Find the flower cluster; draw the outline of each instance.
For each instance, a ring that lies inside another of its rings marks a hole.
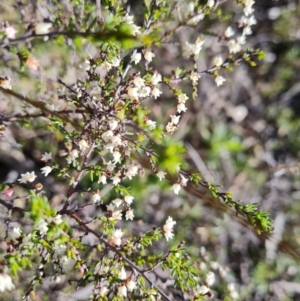
[[[53,25],[59,24],[63,27],[67,21],[60,17],[54,22],[38,22],[28,26],[28,45],[35,38],[50,38],[63,35],[66,40],[73,40],[75,48],[82,44],[87,50],[94,49],[83,58],[79,56],[81,75],[75,84],[71,85],[59,80],[62,87],[57,96],[59,104],[38,102],[34,116],[40,116],[47,120],[49,128],[53,128],[63,136],[58,145],[62,148],[55,155],[47,151],[41,157],[44,167],[25,172],[6,190],[5,197],[11,197],[14,191],[13,185],[22,184],[21,190],[31,190],[26,197],[25,209],[17,207],[20,212],[25,211],[31,222],[27,228],[21,223],[12,227],[8,221],[6,241],[16,272],[31,266],[32,255],[39,256],[37,271],[27,292],[34,291],[36,283],[42,283],[46,276],[58,277],[62,274],[70,274],[74,271],[78,271],[78,286],[85,285],[90,281],[93,287],[92,300],[117,297],[119,299],[140,299],[159,300],[165,295],[162,289],[147,276],[159,265],[165,265],[175,274],[184,264],[185,258],[180,252],[181,246],[169,249],[164,257],[156,256],[150,246],[164,236],[167,241],[173,239],[176,222],[170,215],[160,228],[142,221],[141,214],[148,210],[138,210],[138,197],[135,193],[139,188],[137,184],[150,171],[160,179],[172,180],[171,168],[181,164],[176,162],[177,148],[164,149],[165,138],[177,130],[183,115],[187,110],[186,101],[191,98],[195,99],[194,93],[185,94],[178,88],[174,88],[172,80],[179,84],[184,80],[191,80],[195,92],[201,75],[206,74],[214,76],[216,85],[220,86],[227,80],[218,73],[227,64],[224,55],[215,57],[212,68],[199,72],[197,64],[202,48],[209,47],[209,39],[202,36],[191,42],[183,40],[183,55],[189,64],[193,61],[193,70],[172,70],[172,77],[168,75],[168,70],[157,64],[161,59],[156,47],[184,25],[193,26],[213,12],[218,3],[214,0],[208,0],[204,6],[192,2],[188,3],[189,13],[187,20],[178,23],[178,27],[166,32],[156,42],[158,24],[164,24],[169,6],[165,1],[156,1],[138,27],[134,22],[134,16],[120,6],[108,10],[104,6],[106,22],[102,23],[102,7],[98,12],[98,22],[91,21],[89,30],[73,34],[66,25],[66,31],[50,32]],[[252,14],[254,1],[242,1],[244,15],[237,23],[243,31],[241,36],[234,38],[236,32],[228,26],[219,42],[226,42],[230,53],[240,52],[256,21]],[[165,86],[177,100],[165,128],[154,119],[158,110],[148,103],[154,98],[159,105]],[[216,280],[215,272],[208,272],[193,290],[195,294],[208,295]],[[177,169],[177,182],[170,184],[156,181],[155,185],[168,185],[177,196],[193,177]],[[10,276],[0,273],[0,292],[15,289]],[[40,61],[31,54],[24,59],[23,65],[34,71],[39,71]],[[14,39],[17,31],[6,22],[0,26],[6,40]],[[191,277],[187,283],[199,282],[192,267],[185,268],[185,274],[179,274],[178,278]],[[5,89],[12,89],[9,77],[0,77],[0,86]],[[51,184],[56,178],[47,176],[56,172],[63,188]],[[182,296],[193,291],[187,286],[182,286]],[[33,190],[32,185],[36,178],[41,179],[45,187],[39,182]],[[89,45],[99,38],[101,42],[96,48]],[[166,160],[160,161],[160,143]],[[231,284],[229,290],[233,299],[235,289]],[[24,116],[17,114],[15,118],[25,119],[29,111]],[[99,27],[104,35],[99,37]],[[142,278],[149,282],[145,286]],[[57,38],[53,43],[62,41]],[[51,186],[49,193],[46,186]],[[45,265],[52,265],[48,270]]]

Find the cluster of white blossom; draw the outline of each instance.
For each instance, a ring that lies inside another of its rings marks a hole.
[[[18,179],[19,182],[25,184],[29,183],[34,182],[37,176],[34,171],[30,172],[27,172],[21,175],[20,179]],[[44,174],[45,177],[47,177],[52,170],[52,167],[48,165],[42,168],[41,169],[41,173]],[[53,160],[52,159],[52,154],[47,152],[43,154],[41,160],[45,162]]]
[[[233,38],[228,41],[227,45],[230,53],[236,53],[240,51],[241,51],[241,46],[245,44],[246,42],[246,36],[251,34],[252,33],[251,26],[255,25],[257,23],[255,18],[252,14],[253,14],[254,10],[253,6],[255,2],[254,0],[244,0],[242,4],[243,6],[243,11],[245,15],[240,18],[239,23],[239,27],[243,27],[243,31],[242,35],[236,38]],[[226,38],[228,38],[234,36],[235,32],[234,31],[231,27],[228,27],[225,32],[224,34]]]
[[[128,98],[133,101],[137,101],[140,99],[148,98],[149,97],[153,97],[156,99],[163,93],[158,89],[157,85],[162,81],[162,78],[160,74],[156,72],[154,72],[149,82],[147,82],[142,78],[140,76],[136,76],[131,82],[130,86],[127,89],[127,93],[122,95],[122,97],[128,99]]]

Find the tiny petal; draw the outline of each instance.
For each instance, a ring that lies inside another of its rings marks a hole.
[[[140,61],[142,57],[142,54],[138,52],[134,54],[133,54],[131,58],[131,61],[135,63],[136,64],[138,64]]]

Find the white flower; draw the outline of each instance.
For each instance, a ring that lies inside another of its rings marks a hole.
[[[128,23],[129,24],[133,24],[133,18],[135,18],[127,13],[126,14],[123,18],[124,22]]]
[[[150,63],[152,60],[154,56],[155,58],[155,54],[152,52],[148,50],[147,49],[144,53],[144,57],[147,62]]]
[[[151,92],[151,88],[147,86],[143,87],[139,90],[139,91],[138,93],[139,97],[147,97],[149,96]]]
[[[101,65],[102,68],[107,71],[107,72],[111,70],[112,66],[112,64],[106,61],[104,61]]]
[[[121,153],[117,151],[114,151],[113,154],[114,159],[114,163],[115,163],[119,162],[121,157]]]
[[[52,170],[53,169],[49,166],[46,166],[42,168],[41,167],[42,175],[43,173],[46,178],[48,175]]]
[[[45,162],[49,160],[52,160],[52,154],[50,153],[45,152],[42,156],[41,161],[45,161]]]
[[[86,140],[82,139],[78,142],[79,148],[81,151],[85,151],[89,146]]]
[[[107,166],[106,166],[108,171],[112,172],[114,170],[115,166],[114,162],[113,164],[112,161],[108,161],[110,162],[107,162]]]
[[[109,127],[111,131],[115,130],[117,127],[119,123],[117,119],[110,119],[108,122]],[[103,135],[102,136],[103,138]]]
[[[176,195],[177,194],[178,196],[178,194],[181,189],[181,185],[177,183],[175,184],[171,187],[171,191],[172,189]]]
[[[99,193],[99,191],[95,192],[97,193],[93,193],[92,198],[92,200],[94,204],[97,204],[101,202],[101,197]]]
[[[129,195],[127,195],[124,197],[124,201],[129,205],[131,205],[132,201],[133,201],[134,197]]]
[[[215,1],[213,0],[209,0],[207,4],[208,7],[213,7],[215,3]]]
[[[14,228],[9,228],[8,232],[8,236],[13,240],[15,240],[19,238],[20,236],[21,238],[21,232],[19,227],[12,227]]]
[[[183,103],[183,104],[187,101],[185,100],[189,100],[188,99],[187,95],[182,93],[183,94],[178,95],[178,101],[179,103]]]
[[[178,115],[170,115],[171,119],[171,122],[175,125],[177,125],[178,124],[180,119],[180,115],[176,116]]]
[[[166,131],[169,133],[173,133],[177,128],[178,127],[171,122],[169,122],[166,127]]]
[[[112,236],[110,240],[110,244],[111,243],[116,246],[120,246],[121,244],[121,239],[124,234],[121,229],[115,229],[115,231],[114,231]]]
[[[160,171],[158,171],[156,175],[157,175],[157,176],[160,180],[160,181],[165,178],[166,172]]]
[[[128,281],[130,282],[127,282],[126,286],[127,286],[128,291],[130,291],[130,292],[134,290],[136,287],[136,282],[132,280]]]
[[[33,248],[34,245],[31,240],[32,238],[31,232],[30,234],[29,234],[23,238],[22,243],[24,246],[28,246],[28,248]]]
[[[112,214],[111,219],[117,220],[121,220],[122,218],[122,211],[120,210],[115,210],[117,211],[113,211]]]
[[[223,63],[223,59],[221,57],[217,57],[213,60],[213,64],[217,67],[220,67]]]
[[[118,274],[118,278],[121,280],[125,280],[127,277],[126,272],[124,268],[125,267],[122,267],[120,272]]]
[[[197,84],[198,80],[199,80],[200,76],[197,72],[192,71],[190,75],[190,79],[191,79],[194,85]]]
[[[0,76],[0,87],[2,87],[4,89],[11,90],[12,88],[11,82],[10,78],[6,77],[6,76],[4,77]]]
[[[242,45],[246,43],[246,37],[243,35],[239,37],[238,36],[237,40],[236,40],[239,45]]]
[[[143,88],[141,87],[145,86],[145,82],[144,79],[143,79],[139,76],[138,76],[134,78],[133,83],[135,86],[135,87],[139,88]]]
[[[217,85],[217,86],[221,86],[226,80],[225,78],[219,75],[215,78],[215,81]]]
[[[148,119],[146,122],[146,125],[150,128],[148,129],[152,130],[156,128],[156,122]]]
[[[61,224],[63,221],[62,220],[62,216],[59,214],[56,215],[56,216],[52,218],[52,222],[57,225]]]
[[[117,185],[121,182],[121,178],[119,173],[110,179],[113,181],[113,185]]]
[[[107,211],[109,211],[113,212],[115,209],[114,203],[113,205],[112,203],[106,206],[107,207]]]
[[[151,94],[156,100],[157,98],[158,97],[163,93],[156,87],[154,87],[151,92]]]
[[[188,181],[188,178],[184,177],[185,176],[180,175],[181,179],[181,182],[182,186],[186,186]]]
[[[170,239],[172,239],[174,235],[173,230],[173,228],[176,223],[177,222],[173,220],[172,217],[169,216],[164,226],[163,225],[163,230],[165,237],[167,241]]]
[[[70,164],[75,161],[75,159],[79,157],[79,154],[77,149],[73,149],[70,153],[69,157],[67,158],[68,164]]]
[[[121,61],[120,58],[116,57],[112,59],[111,62],[112,66],[117,67],[119,66]]]
[[[187,24],[190,25],[196,25],[199,21],[203,20],[205,16],[203,12],[199,12],[199,13],[190,19],[189,19]]]
[[[228,38],[234,35],[235,33],[232,28],[233,27],[228,26],[230,27],[226,27],[228,28],[226,29],[224,35],[226,35],[224,36]]]
[[[126,176],[131,180],[133,176],[135,176],[138,172],[138,166],[135,164],[131,164],[128,168],[127,173],[126,171]]]
[[[197,293],[201,295],[205,295],[210,291],[208,287],[204,285],[200,286],[200,287],[197,291]]]
[[[174,235],[174,233],[172,232],[165,232],[164,235],[167,241],[170,239],[173,239]]]
[[[127,94],[131,100],[137,100],[139,95],[138,93],[139,89],[140,88],[134,87],[129,87],[127,90]]]
[[[100,297],[102,297],[106,296],[109,291],[108,288],[104,286],[103,288],[102,286],[99,292]]]
[[[138,52],[134,54],[133,54],[131,58],[131,62],[135,62],[133,63],[138,64],[140,61],[142,57],[142,54]]]
[[[252,6],[254,5],[255,1],[253,0],[245,0],[243,4],[244,4],[244,10],[243,10],[245,15],[247,16],[253,13],[254,11],[254,10]]]
[[[198,38],[195,42],[194,44],[193,44],[186,42],[184,50],[183,55],[188,58],[189,57],[192,55],[197,56],[200,52],[205,41],[200,38]]]
[[[12,26],[10,25],[6,25],[2,30],[4,31],[7,37],[7,38],[11,39],[15,39],[15,36],[18,31]]]
[[[244,36],[249,35],[253,34],[252,33],[252,30],[250,26],[245,26],[243,30],[243,34]]]
[[[118,208],[123,202],[123,200],[119,198],[116,199],[112,201],[114,205]]]
[[[244,16],[243,15],[239,21],[240,26],[251,26],[257,24],[257,22],[254,16],[252,16],[248,18]]]
[[[216,278],[214,273],[211,271],[207,273],[206,278],[206,283],[209,287],[213,285],[215,282],[215,278]]]
[[[133,210],[132,209],[128,209],[126,212],[125,216],[126,220],[133,220],[134,216]]]
[[[102,174],[99,178],[98,183],[106,184],[107,182],[106,176]]]
[[[28,172],[24,174],[21,174],[21,178],[18,181],[21,183],[26,183],[33,182],[35,180],[36,176],[34,172],[34,171],[30,173]]]
[[[125,285],[123,285],[119,287],[118,290],[118,296],[125,297],[127,297],[127,289]]]
[[[46,221],[42,219],[40,220],[39,221],[36,228],[37,228],[37,229],[40,233],[42,235],[46,234],[48,230],[48,225]]]
[[[177,113],[186,112],[187,108],[186,108],[184,103],[179,103],[177,106],[177,112],[179,112]]]
[[[240,43],[236,43],[238,42],[234,39],[231,39],[227,44],[228,48],[230,53],[236,53],[240,51],[241,51],[241,48]]]
[[[40,22],[35,25],[35,34],[39,35],[40,34],[45,34],[49,33],[50,29],[52,26],[52,24],[48,22],[47,23],[45,22]]]
[[[112,130],[107,130],[109,131],[104,132],[101,136],[104,141],[107,142],[114,136],[114,132],[113,134]]]
[[[175,224],[176,224],[176,220],[175,222],[172,217],[169,216],[164,226],[164,228],[167,232],[167,230],[172,230]]]
[[[12,281],[12,279],[9,275],[5,274],[0,274],[0,293],[4,293],[6,291],[10,291],[14,289],[15,287],[15,286]]]
[[[157,73],[159,72],[154,72],[154,73],[151,78],[150,80],[153,85],[156,85],[162,81],[162,77],[161,74]]]
[[[137,36],[135,35],[142,33],[140,31],[140,27],[134,24],[132,24],[131,23],[130,28],[132,35]]]

